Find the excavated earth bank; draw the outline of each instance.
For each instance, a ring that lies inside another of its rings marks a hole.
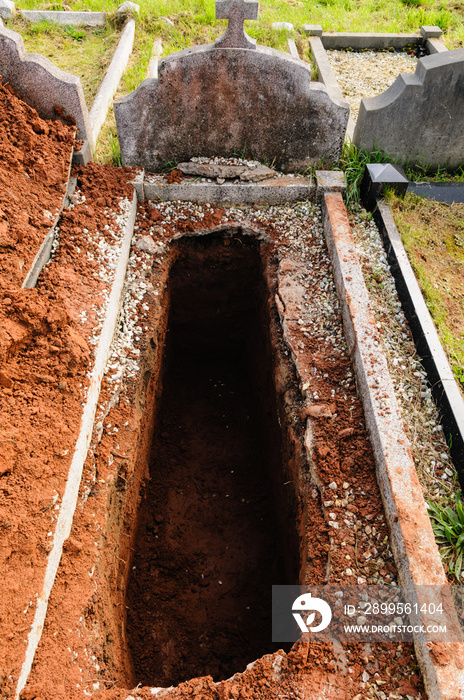
[[[154,697],[153,687],[180,686],[155,693],[162,698],[325,698],[344,699],[425,697],[411,644],[295,644],[292,649],[276,650],[270,641],[269,596],[272,583],[366,583],[397,580],[370,446],[345,344],[318,207],[308,202],[288,207],[221,210],[187,204],[144,204],[139,207],[120,321],[101,394],[91,450],[86,461],[76,513],[51,596],[45,628],[22,699]],[[0,527],[2,564],[0,698],[13,696],[33,614],[77,432],[101,313],[110,279],[111,257],[97,253],[117,240],[118,210],[132,196],[129,171],[95,166],[79,171],[75,203],[62,214],[59,246],[34,290],[2,290],[3,316],[24,334],[3,359],[0,404],[3,439],[8,455],[0,481],[2,496]]]

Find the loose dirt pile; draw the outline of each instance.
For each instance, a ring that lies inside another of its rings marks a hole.
[[[54,259],[44,272],[36,289],[20,289],[27,271],[62,204],[66,188],[74,134],[73,129],[58,122],[42,120],[5,85],[0,89],[1,131],[0,197],[2,236],[0,243],[0,442],[2,446],[0,458],[0,561],[2,568],[2,591],[0,609],[0,696],[9,698],[17,681],[37,597],[42,589],[44,573],[52,535],[80,423],[88,371],[92,358],[91,333],[97,326],[97,307],[105,301],[108,283],[99,277],[98,241],[91,241],[91,234],[116,221],[112,210],[120,213],[119,203],[124,195],[133,195],[126,183],[131,174],[122,171],[104,176],[101,168],[93,167],[82,173],[76,170],[82,192],[80,202],[64,213],[61,222],[61,243]],[[82,199],[91,191],[99,198],[98,212]],[[84,328],[80,317],[88,313],[88,321]]]
[[[61,209],[66,190],[74,141],[75,129],[60,122],[40,119],[36,111],[19,99],[9,85],[0,85],[0,164],[0,277],[3,287],[13,286],[20,287],[39,248]]]

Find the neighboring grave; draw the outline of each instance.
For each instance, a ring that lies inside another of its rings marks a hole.
[[[62,71],[55,66],[46,58],[38,54],[27,54],[22,38],[19,34],[0,26],[0,73],[3,83],[8,82],[27,104],[37,110],[39,116],[45,119],[55,119],[59,117],[65,117],[74,121],[77,127],[77,138],[86,141],[90,133],[88,112],[80,80],[79,78]]]
[[[362,100],[353,138],[354,144],[360,149],[368,151],[381,150],[401,163],[429,165],[436,168],[446,167],[453,170],[464,163],[464,48],[423,57],[419,61],[414,74],[401,74],[389,89],[380,95]]]
[[[258,3],[245,0],[217,0],[216,5],[217,17],[230,19],[227,31],[215,44],[195,47],[173,54],[160,61],[157,79],[146,79],[135,92],[117,101],[114,105],[123,164],[136,165],[153,172],[166,161],[186,161],[195,156],[226,156],[246,154],[286,171],[296,171],[318,162],[333,163],[340,158],[350,108],[345,101],[332,99],[323,85],[311,82],[311,66],[287,54],[257,45],[244,31],[244,20],[257,17]]]

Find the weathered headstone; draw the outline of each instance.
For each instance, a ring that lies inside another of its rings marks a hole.
[[[257,45],[245,34],[244,20],[257,17],[258,3],[244,0],[219,0],[216,4],[218,16],[230,19],[227,31],[214,45],[198,46],[170,55],[159,62],[158,77],[145,80],[135,92],[115,102],[114,107],[123,164],[142,166],[149,171],[155,171],[166,161],[182,162],[196,156],[228,156],[246,153],[261,161],[268,162],[285,171],[301,170],[318,161],[329,163],[339,160],[349,113],[348,103],[331,97],[323,85],[311,82],[311,69],[308,64],[285,53]]]
[[[418,163],[436,168],[441,167],[456,168],[464,163],[464,48],[431,55],[419,59],[415,74],[401,74],[389,89],[380,95],[362,100],[352,142],[359,148],[367,151],[382,150],[398,162],[413,164]]]

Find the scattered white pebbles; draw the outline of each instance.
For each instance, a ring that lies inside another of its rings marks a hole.
[[[350,104],[352,118],[355,122],[358,115],[361,98],[371,97],[381,93],[391,86],[401,72],[411,73],[415,71],[417,63],[416,57],[405,52],[373,51],[356,52],[352,51],[328,50],[327,54],[344,96]]]

